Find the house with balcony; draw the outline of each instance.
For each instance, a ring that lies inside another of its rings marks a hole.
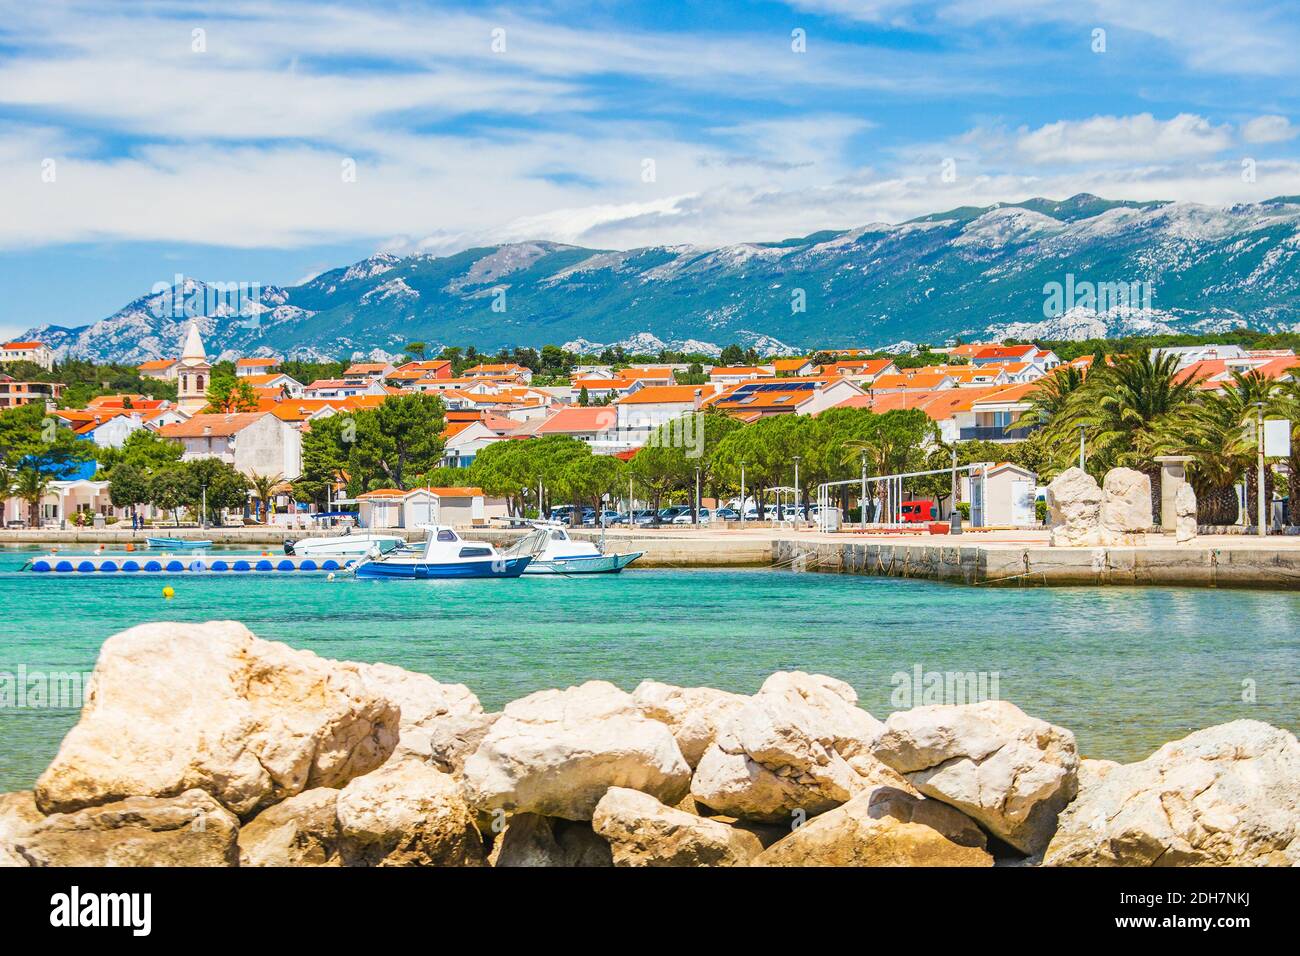
[[[0,374],[0,410],[26,405],[35,402],[42,402],[52,409],[62,395],[65,386],[61,383],[19,381],[11,376]]]

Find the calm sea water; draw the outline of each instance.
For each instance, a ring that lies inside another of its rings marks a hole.
[[[91,670],[104,638],[136,623],[239,618],[257,634],[332,658],[387,662],[472,687],[489,710],[530,692],[602,677],[630,690],[643,678],[752,693],[772,671],[795,668],[834,675],[854,685],[866,709],[881,717],[891,711],[892,675],[919,665],[926,671],[997,672],[998,696],[1075,732],[1085,755],[1131,761],[1196,728],[1247,716],[1296,730],[1300,711],[1300,594],[1182,589],[985,589],[889,579],[765,570],[630,570],[618,576],[451,582],[361,581],[312,575],[126,577],[100,578],[17,572],[27,553],[0,549],[0,672]],[[0,792],[30,786],[76,719],[76,710],[0,709]],[[1254,682],[1255,703],[1243,701],[1244,682]],[[160,597],[166,583],[176,589],[173,601]]]

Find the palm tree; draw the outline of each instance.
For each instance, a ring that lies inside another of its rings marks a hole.
[[[29,512],[28,522],[31,527],[37,527],[39,523],[39,508],[42,500],[48,492],[50,480],[49,476],[37,469],[28,467],[19,470],[15,489],[18,497],[22,499],[28,506]]]
[[[1081,387],[1072,392],[1063,409],[1050,423],[1045,437],[1055,464],[1068,467],[1077,450],[1080,429],[1084,431],[1091,471],[1101,474],[1114,467],[1125,466],[1152,471],[1150,460],[1153,436],[1164,418],[1174,413],[1197,396],[1196,384],[1190,379],[1178,377],[1178,358],[1170,353],[1155,358],[1145,350],[1135,355],[1125,356],[1100,369],[1094,368]]]
[[[279,473],[271,475],[263,475],[253,472],[250,477],[249,482],[255,495],[262,503],[262,520],[265,524],[269,508],[270,515],[274,513],[273,495],[275,490],[284,480],[283,475]]]
[[[1194,460],[1188,464],[1188,477],[1198,497],[1198,509],[1207,524],[1229,524],[1236,520],[1238,507],[1234,485],[1244,477],[1248,488],[1258,479],[1253,467],[1257,453],[1256,421],[1261,407],[1265,415],[1286,415],[1289,402],[1283,386],[1252,371],[1248,375],[1234,371],[1232,381],[1220,392],[1202,394],[1162,420],[1153,432],[1150,450],[1156,454],[1190,455]]]
[[[0,458],[0,527],[3,526],[5,504],[15,491],[15,475],[4,460]]]
[[[1070,398],[1084,385],[1085,377],[1083,370],[1074,365],[1064,365],[1039,380],[1038,387],[1027,396],[1030,406],[1017,420],[1015,427],[1020,428],[1046,425],[1067,408]]]

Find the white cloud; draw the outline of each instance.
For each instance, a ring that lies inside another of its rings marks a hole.
[[[1021,134],[1015,146],[1022,156],[1036,163],[1056,162],[1071,163],[1164,162],[1190,157],[1214,154],[1228,148],[1232,142],[1231,128],[1226,125],[1215,126],[1203,117],[1184,113],[1165,121],[1157,120],[1150,112],[1129,116],[1097,116],[1083,121],[1058,121]]]
[[[1300,130],[1285,117],[1278,115],[1266,115],[1257,117],[1244,124],[1241,129],[1242,138],[1245,142],[1262,144],[1288,141],[1300,134]]]

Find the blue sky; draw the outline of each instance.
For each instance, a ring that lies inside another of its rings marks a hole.
[[[307,3],[260,0],[40,3],[0,0],[0,337],[46,323],[79,325],[100,319],[179,272],[213,281],[288,284],[379,251],[445,253],[484,243],[540,238],[606,248],[769,240],[880,221],[896,222],[951,207],[1088,191],[1112,198],[1234,203],[1300,193],[1300,20],[1293,2],[1201,0],[1005,0],[717,2]],[[1254,181],[1242,177],[1244,160],[1254,161]]]

